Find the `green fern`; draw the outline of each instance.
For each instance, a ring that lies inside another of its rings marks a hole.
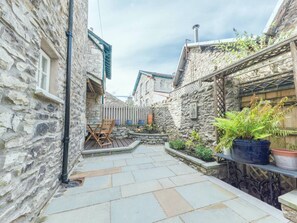
[[[297,133],[297,131],[281,129],[280,126],[281,122],[285,119],[286,114],[292,111],[293,107],[285,107],[285,103],[289,98],[284,98],[275,105],[273,107],[269,101],[260,100],[255,96],[253,96],[250,104],[250,108],[245,108],[239,112],[226,112],[226,118],[215,118],[215,122],[214,125],[223,132],[223,134],[217,146],[217,150],[219,151],[223,148],[232,148],[233,140],[238,139],[245,139],[256,140],[265,139],[271,136],[285,137],[286,136]]]

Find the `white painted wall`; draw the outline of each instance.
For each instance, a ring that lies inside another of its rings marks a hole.
[[[173,80],[171,79],[156,77],[153,79],[150,77],[143,75],[142,75],[140,79],[139,83],[134,95],[134,99],[135,105],[142,106],[149,106],[155,103],[165,100],[169,93],[172,89],[172,84]]]

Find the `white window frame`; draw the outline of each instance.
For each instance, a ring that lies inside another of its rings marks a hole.
[[[140,99],[142,97],[142,93],[143,89],[142,91],[143,85],[141,82],[140,87],[140,91],[139,89],[140,95]]]
[[[165,80],[161,79],[160,82],[160,90],[163,90],[165,86]]]
[[[148,87],[149,81],[146,81],[145,86],[145,93],[148,93]]]
[[[50,71],[51,63],[51,59],[41,48],[40,52],[39,61],[38,67],[37,78],[38,87],[49,92],[50,80]],[[42,80],[43,72],[44,74],[42,67],[42,60],[43,56],[48,62],[48,66],[46,72],[46,89],[42,88],[41,82]]]

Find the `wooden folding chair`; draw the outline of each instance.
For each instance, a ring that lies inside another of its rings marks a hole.
[[[103,146],[112,144],[112,140],[110,136],[115,125],[115,120],[111,119],[104,119],[101,126],[100,131],[98,133],[99,138],[103,143],[101,147]]]

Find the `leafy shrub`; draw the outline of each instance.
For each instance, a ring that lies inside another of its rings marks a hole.
[[[212,161],[213,161],[214,157],[213,159],[213,151],[211,149],[204,146],[199,145],[197,146],[195,151],[198,158],[202,160],[207,162]]]
[[[194,145],[200,144],[198,145],[203,144],[202,141],[202,140],[198,132],[194,131],[193,130],[189,138],[186,142],[186,144],[185,142],[187,148],[193,148],[196,146]]]
[[[178,150],[184,150],[186,146],[184,141],[180,140],[172,140],[174,141],[170,141],[169,144],[171,148]]]
[[[159,131],[158,130],[158,126],[155,124],[148,124],[144,126],[144,131],[150,133],[158,133]]]
[[[271,105],[271,102],[267,101],[260,100],[254,95],[251,100],[251,108],[245,108],[239,112],[226,112],[226,118],[216,118],[214,125],[219,129],[223,131],[223,134],[216,149],[219,150],[223,148],[232,148],[233,140],[238,139],[254,140],[258,140],[267,138],[271,136],[279,136],[283,137],[296,132],[292,130],[287,130],[281,129],[281,122],[285,119],[285,115],[291,111],[293,107],[285,108],[285,103],[289,98],[284,98],[275,105]]]

